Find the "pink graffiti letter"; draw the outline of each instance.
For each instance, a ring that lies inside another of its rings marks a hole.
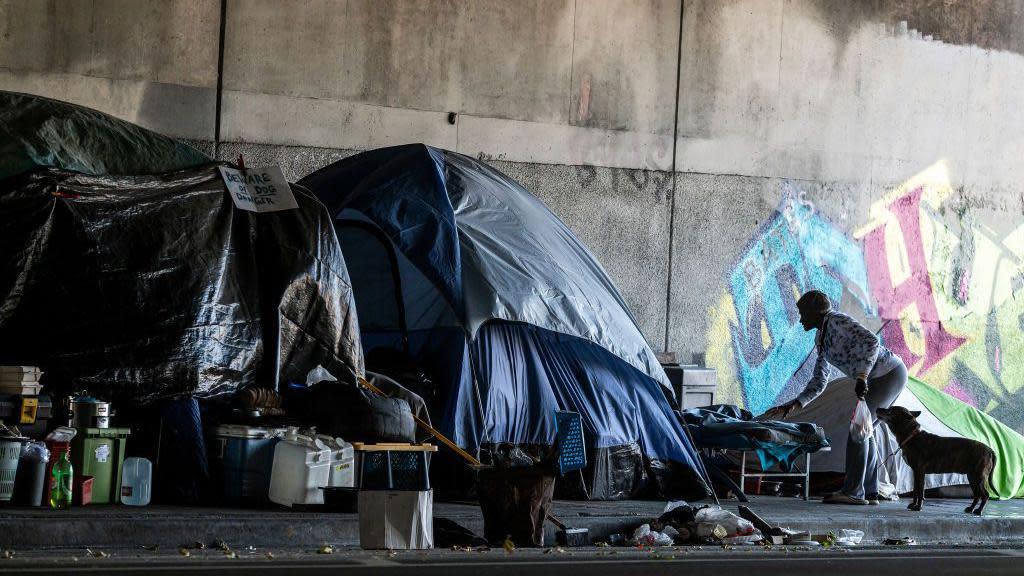
[[[915,366],[922,357],[909,350],[903,328],[899,321],[899,313],[915,303],[922,322],[925,344],[924,362],[918,374],[923,374],[964,343],[966,339],[951,335],[942,326],[935,302],[928,271],[921,234],[919,210],[923,189],[917,188],[907,195],[895,200],[888,208],[897,218],[908,259],[910,277],[895,287],[891,278],[885,242],[886,226],[878,226],[865,237],[865,257],[871,282],[872,295],[877,303],[880,317],[888,321],[883,329],[883,336],[888,347],[905,361],[908,367]]]

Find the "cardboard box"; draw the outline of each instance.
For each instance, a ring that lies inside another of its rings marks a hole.
[[[364,490],[359,492],[358,501],[360,536],[360,546],[364,549],[417,550],[433,548],[432,491],[384,491]]]

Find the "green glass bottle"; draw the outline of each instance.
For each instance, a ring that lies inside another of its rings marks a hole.
[[[50,506],[54,509],[67,509],[71,507],[72,497],[72,490],[73,468],[67,451],[63,451],[58,459],[53,465],[50,482]]]

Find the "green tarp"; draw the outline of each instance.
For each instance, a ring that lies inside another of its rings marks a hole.
[[[59,101],[32,95],[0,91],[0,180],[41,166],[61,168],[93,175],[135,175],[154,174],[197,166],[210,162],[210,158],[190,146],[98,111]]]
[[[996,452],[997,462],[992,477],[992,495],[1002,499],[1024,497],[1024,437],[1012,429],[985,413],[914,378],[910,378],[908,384],[912,392],[928,410],[949,428],[967,438],[981,442],[992,448]]]

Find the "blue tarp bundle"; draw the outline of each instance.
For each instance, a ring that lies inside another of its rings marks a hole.
[[[812,453],[830,445],[822,428],[812,423],[792,423],[780,421],[755,421],[751,413],[733,405],[717,405],[704,408],[694,408],[682,412],[683,419],[689,427],[694,440],[699,448],[704,448],[753,451],[757,453],[763,470],[768,470],[777,465],[785,472],[791,472],[798,458],[807,453]]]
[[[587,442],[606,463],[630,453],[639,454],[661,493],[702,497],[708,484],[702,465],[665,395],[671,395],[667,378],[618,291],[594,257],[556,216],[519,184],[485,164],[459,154],[421,145],[409,145],[370,151],[332,164],[300,181],[320,198],[333,216],[352,279],[365,350],[386,347],[402,350],[430,372],[438,388],[435,422],[460,445],[474,451],[504,443],[526,446],[550,446],[554,439],[553,411],[570,410],[582,414]],[[608,490],[590,489],[589,497],[612,498],[633,495],[646,481],[642,472]]]

